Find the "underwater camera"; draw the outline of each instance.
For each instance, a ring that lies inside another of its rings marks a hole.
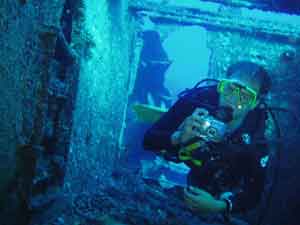
[[[201,135],[202,136],[200,137],[206,141],[211,141],[216,142],[221,141],[225,137],[227,129],[227,125],[223,121],[216,119],[214,116],[210,115],[209,115],[208,111],[204,109],[200,109],[202,110],[199,112],[201,119],[200,125],[201,124],[200,128],[197,128]]]

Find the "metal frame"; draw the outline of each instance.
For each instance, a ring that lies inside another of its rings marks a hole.
[[[271,15],[269,18],[273,18],[272,17],[272,12],[266,12],[259,10],[253,10],[236,8],[236,10],[247,10],[247,16],[241,15],[234,15],[232,7],[213,2],[203,1],[198,5],[191,5],[183,3],[169,4],[158,4],[157,2],[149,0],[147,1],[133,0],[130,4],[129,9],[136,15],[142,14],[150,17],[154,20],[158,20],[162,23],[179,23],[183,25],[199,25],[211,29],[223,30],[240,32],[240,33],[252,35],[266,36],[269,38],[275,38],[279,40],[288,41],[292,39],[300,39],[300,26],[294,23],[285,21],[285,19],[276,21],[267,18],[263,19],[256,18],[257,13],[264,15]],[[300,21],[300,16],[285,14],[282,17],[286,18],[291,17],[291,21],[292,19]],[[220,8],[224,11],[227,13],[220,13]],[[278,13],[273,13],[275,17]]]

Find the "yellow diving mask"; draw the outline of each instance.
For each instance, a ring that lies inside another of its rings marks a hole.
[[[223,95],[225,98],[229,99],[235,97],[237,98],[238,102],[238,104],[242,106],[246,106],[255,107],[257,100],[257,92],[251,88],[243,85],[235,81],[230,80],[226,79],[221,79],[223,80],[220,80],[217,87],[218,93]]]

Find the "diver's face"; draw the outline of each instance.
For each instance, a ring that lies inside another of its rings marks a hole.
[[[220,93],[220,105],[223,106],[231,107],[233,110],[233,118],[236,119],[239,117],[245,117],[248,112],[254,108],[257,104],[242,104],[241,101],[241,95],[228,95],[228,91],[225,89],[223,93]],[[248,77],[246,76],[232,76],[230,80],[235,81],[233,82],[244,87],[248,87],[250,88],[257,93],[259,92],[260,85],[259,87],[259,85],[256,81],[248,79]]]

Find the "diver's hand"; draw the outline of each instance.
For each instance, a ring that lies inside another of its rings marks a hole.
[[[194,187],[189,187],[184,189],[184,199],[190,209],[203,213],[214,213],[225,212],[227,206],[225,201],[216,199],[209,193],[201,189]]]
[[[208,111],[202,108],[196,108],[192,114],[192,115],[188,117],[182,122],[177,131],[176,131],[172,134],[171,139],[173,145],[183,144],[196,137],[201,137],[203,136],[199,131],[201,127],[201,123],[203,122],[203,116],[204,116],[208,115]]]

